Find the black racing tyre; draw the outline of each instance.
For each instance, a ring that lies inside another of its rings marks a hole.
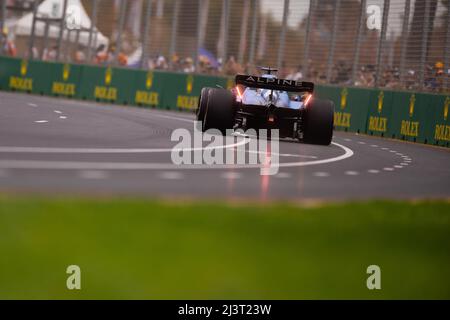
[[[304,120],[304,132],[303,141],[310,144],[329,145],[331,142],[333,134],[334,116],[334,109],[335,107],[333,102],[329,100],[324,100],[316,99],[311,101],[311,102],[306,108]]]
[[[199,96],[198,106],[196,112],[196,116],[198,121],[203,121],[206,111],[209,94],[209,92],[211,88],[207,87],[206,87],[201,90],[200,98]]]
[[[210,87],[206,87],[202,89],[199,97],[198,106],[196,112],[197,120],[199,121],[203,121],[206,111],[209,95]]]
[[[209,91],[209,96],[205,115],[203,125],[203,131],[210,129],[218,129],[224,136],[227,129],[232,129],[234,125],[235,119],[234,108],[233,106],[234,98],[231,92],[225,89],[221,89],[211,88]]]

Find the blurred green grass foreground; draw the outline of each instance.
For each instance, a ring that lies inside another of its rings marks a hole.
[[[223,299],[385,299],[429,298],[450,299],[450,203],[445,201],[408,203],[377,201],[361,203],[327,204],[304,208],[293,204],[254,204],[202,202],[172,203],[161,201],[130,199],[55,199],[0,196],[0,299]],[[66,268],[70,265],[78,265],[81,269],[81,290],[68,290]],[[367,269],[371,265],[378,265],[381,270],[381,290],[369,290],[366,285]]]

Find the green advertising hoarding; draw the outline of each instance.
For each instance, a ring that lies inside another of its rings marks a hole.
[[[367,102],[370,95],[370,90],[358,88],[336,87],[318,85],[316,88],[316,93],[319,98],[328,99],[332,100],[335,104],[334,124],[335,129],[354,132],[365,132],[368,108]]]
[[[86,100],[91,100],[99,102],[117,103],[126,105],[132,103],[134,99],[133,90],[135,86],[136,72],[135,70],[119,68],[92,66],[82,66],[81,77],[77,97]]]
[[[85,100],[168,109],[194,111],[197,107],[199,94],[203,87],[216,87],[231,88],[234,84],[234,77],[223,77],[159,71],[149,71],[101,66],[78,65],[26,60],[0,56],[0,90],[23,92],[52,96],[72,97]],[[406,92],[377,89],[317,85],[315,95],[319,98],[331,99],[335,104],[334,124],[337,130],[366,133],[380,136],[430,144],[434,144],[448,147],[450,143],[450,97],[446,95]]]

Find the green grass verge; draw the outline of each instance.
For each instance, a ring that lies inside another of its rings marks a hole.
[[[260,205],[215,203],[211,202],[171,203],[162,201],[128,200],[53,199],[0,197],[0,299],[26,298],[39,299],[55,298],[66,299],[90,298],[160,299],[233,298],[268,299],[426,298],[450,298],[450,202],[379,202],[332,204],[311,208],[302,208],[294,205],[276,204]],[[82,273],[82,290],[69,292],[66,287],[66,267],[73,264],[80,265]],[[369,291],[366,286],[366,267],[373,264],[380,265],[382,289]]]

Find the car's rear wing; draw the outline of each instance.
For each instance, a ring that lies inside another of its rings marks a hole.
[[[274,90],[294,92],[307,92],[312,93],[314,90],[314,84],[311,82],[298,81],[294,80],[271,78],[262,77],[247,75],[237,75],[235,79],[237,85],[242,85],[246,87],[259,88]]]

